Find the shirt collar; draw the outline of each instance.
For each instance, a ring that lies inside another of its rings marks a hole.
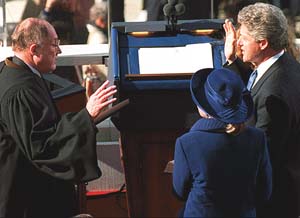
[[[16,61],[18,65],[23,65],[25,68],[25,64],[32,72],[40,77],[42,77],[40,73],[40,72],[30,65],[26,63],[19,57],[17,56],[19,55],[15,55],[15,61]]]
[[[257,70],[257,76],[253,85],[254,86],[265,73],[284,53],[284,50],[281,51],[267,60],[262,63],[258,66],[256,70]]]
[[[39,71],[35,69],[35,68],[27,64],[26,64],[31,70],[32,72],[40,77],[42,77]]]

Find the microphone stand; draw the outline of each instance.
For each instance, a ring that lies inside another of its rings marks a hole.
[[[211,0],[211,19],[215,18],[214,17],[214,0]]]
[[[172,15],[167,19],[170,21],[171,25],[170,25],[172,33],[173,32],[175,32],[177,28],[176,25],[177,27],[177,16],[176,15]]]

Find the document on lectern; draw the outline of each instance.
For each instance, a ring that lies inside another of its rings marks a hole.
[[[196,44],[189,44],[185,46],[175,47],[163,47],[141,48],[139,49],[138,54],[139,58],[140,74],[154,74],[177,73],[194,73],[200,69],[207,68],[213,68],[213,62],[212,47],[210,43],[198,43]]]

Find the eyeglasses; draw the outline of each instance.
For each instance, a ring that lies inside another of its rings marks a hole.
[[[59,39],[55,39],[55,40],[52,44],[51,42],[51,46],[56,47],[58,48],[60,44],[60,40]]]
[[[43,47],[46,43],[47,44],[55,48],[55,49],[59,49],[60,44],[60,40],[58,39],[54,39],[54,41],[53,42],[49,42],[49,41],[41,43],[42,44],[37,44],[39,47]]]

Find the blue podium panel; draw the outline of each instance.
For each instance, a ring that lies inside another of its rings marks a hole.
[[[166,54],[170,54],[169,48],[179,48],[180,51],[187,46],[206,44],[208,43],[211,47],[211,53],[201,55],[212,56],[212,67],[216,68],[221,67],[225,60],[223,52],[224,43],[222,39],[222,28],[223,20],[195,20],[193,21],[180,21],[176,31],[168,31],[168,24],[164,21],[160,21],[128,23],[113,23],[111,34],[111,51],[110,58],[112,58],[111,70],[115,80],[119,85],[122,90],[132,91],[145,90],[184,90],[188,89],[190,76],[196,71],[200,69],[194,68],[193,72],[171,73],[173,72],[163,73],[158,72],[146,74],[143,73],[141,67],[141,51],[150,48],[160,49],[163,53],[166,49]],[[198,61],[201,66],[209,57],[205,60],[199,56],[184,52],[182,60],[173,60],[181,63],[182,67],[190,68],[189,60],[193,60],[193,64]],[[165,59],[166,64],[171,62],[172,55],[164,57],[158,61],[154,59],[149,68],[156,68],[160,69],[163,66],[157,66],[164,64]],[[213,33],[205,35],[203,33],[205,30]],[[197,51],[195,46],[194,51],[201,54],[201,51]],[[153,60],[147,60],[150,62]]]

